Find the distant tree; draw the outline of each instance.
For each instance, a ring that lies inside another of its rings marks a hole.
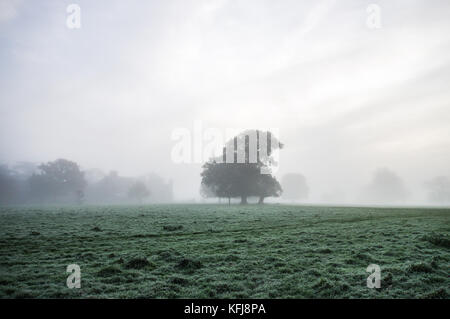
[[[86,185],[83,172],[80,169],[77,163],[64,159],[58,159],[38,166],[39,172],[32,175],[29,180],[32,194],[33,194],[42,200],[47,200],[50,198],[54,199],[71,194],[78,200],[78,194]]]
[[[13,167],[15,174],[24,177],[24,176],[28,177],[37,172],[39,164],[33,162],[21,161],[16,163]]]
[[[11,203],[12,199],[15,195],[16,189],[16,185],[14,177],[14,172],[10,169],[9,169],[7,165],[0,165],[0,204],[7,204]]]
[[[151,190],[151,202],[167,203],[173,201],[173,185],[172,180],[166,181],[158,175],[154,173],[152,173],[137,177],[130,177],[122,176],[116,171],[112,171],[100,178],[101,174],[95,174],[97,177],[91,183],[86,190],[86,201],[90,203],[119,204],[129,202],[130,198],[129,190],[136,182],[138,180],[144,184],[148,190]],[[90,179],[94,175],[90,174]]]
[[[142,203],[142,199],[146,197],[150,196],[150,192],[147,188],[145,184],[141,181],[136,181],[130,188],[128,194],[129,197],[135,199],[137,199],[139,203]]]
[[[122,201],[127,198],[127,193],[133,182],[120,177],[117,171],[110,171],[108,174],[101,178],[98,182],[94,182],[88,189],[88,196],[90,200],[94,199],[94,202],[105,203],[111,204],[116,203]]]
[[[246,204],[248,197],[259,196],[259,203],[263,204],[264,198],[272,196],[276,197],[280,195],[282,191],[281,187],[276,178],[269,174],[271,165],[275,162],[272,154],[275,149],[284,147],[279,141],[272,137],[270,132],[264,133],[260,131],[248,130],[231,139],[226,143],[223,152],[224,156],[221,158],[213,158],[203,165],[201,188],[202,195],[206,197],[215,197],[232,199],[230,198],[241,197],[241,204]],[[256,136],[256,142],[253,149],[257,154],[250,154],[250,135]],[[242,162],[238,162],[237,158],[243,154],[244,159]],[[260,140],[260,136],[267,136],[267,142]],[[232,157],[231,160],[225,157],[225,153]],[[267,150],[262,149],[263,145],[267,146]],[[260,173],[264,169],[267,174]]]
[[[0,164],[0,204],[22,204],[29,203],[30,198],[29,179],[32,174],[37,170],[37,164],[26,162],[20,162],[10,166]]]
[[[172,180],[165,181],[162,177],[155,173],[150,173],[140,177],[139,180],[143,181],[149,190],[151,190],[151,194],[152,202],[168,203],[173,201],[173,184]]]
[[[302,174],[294,173],[284,174],[281,183],[283,187],[283,198],[290,200],[303,200],[307,198],[309,193],[309,188],[306,182],[306,178]]]
[[[450,181],[448,177],[442,176],[438,176],[429,181],[425,183],[425,185],[429,192],[428,197],[429,201],[437,203],[444,204],[450,203]]]
[[[380,168],[375,171],[373,178],[371,182],[365,189],[363,193],[363,200],[372,203],[380,204],[391,203],[396,203],[404,201],[407,197],[408,193],[401,178],[392,171],[387,168]]]
[[[84,177],[88,184],[93,184],[97,183],[103,179],[107,176],[103,171],[97,168],[92,168],[94,169],[90,169],[84,170]]]

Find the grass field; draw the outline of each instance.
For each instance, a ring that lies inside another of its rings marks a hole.
[[[0,298],[7,298],[448,298],[450,289],[450,209],[429,209],[314,207],[271,205],[228,206],[222,205],[157,205],[137,207],[119,206],[96,207],[0,208]],[[77,263],[81,268],[81,289],[69,289],[66,285],[66,266]],[[381,289],[369,289],[366,285],[368,264],[378,264],[381,268]]]

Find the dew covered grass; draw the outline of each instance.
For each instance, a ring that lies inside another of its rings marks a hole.
[[[312,207],[280,205],[192,205],[177,205],[78,207],[18,207],[0,208],[0,298],[449,298],[450,288],[450,209],[400,208]],[[381,268],[381,289],[370,289],[365,285],[368,274],[366,269],[369,264],[378,264]],[[78,264],[81,269],[81,289],[69,289],[66,285],[68,264]]]

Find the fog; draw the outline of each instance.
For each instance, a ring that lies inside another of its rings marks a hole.
[[[207,156],[208,132],[216,132],[218,149],[226,142],[228,132],[250,129],[272,129],[285,147],[280,151],[275,175],[280,182],[286,174],[301,174],[307,183],[308,195],[299,202],[311,203],[398,205],[449,204],[450,150],[450,2],[445,0],[349,1],[174,0],[164,1],[76,1],[80,9],[80,28],[69,28],[67,6],[75,1],[36,1],[0,0],[0,163],[12,169],[20,162],[39,164],[63,158],[77,163],[87,176],[96,182],[115,171],[119,177],[136,179],[170,188],[167,194],[152,191],[155,201],[204,201],[199,192],[201,167]],[[176,133],[181,131],[190,132],[191,161],[180,163],[174,159],[173,149],[181,140]],[[377,13],[376,27],[367,21]],[[374,12],[369,6],[373,1],[381,11]],[[20,175],[30,177],[32,169]],[[270,200],[284,203],[283,197]]]

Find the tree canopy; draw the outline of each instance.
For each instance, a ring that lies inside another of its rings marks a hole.
[[[42,200],[46,200],[50,198],[54,199],[60,197],[71,195],[75,195],[77,202],[85,186],[86,186],[86,182],[84,178],[84,174],[80,169],[77,163],[64,159],[57,159],[57,160],[42,164],[38,166],[39,172],[33,174],[30,178],[30,186],[32,194]]]

